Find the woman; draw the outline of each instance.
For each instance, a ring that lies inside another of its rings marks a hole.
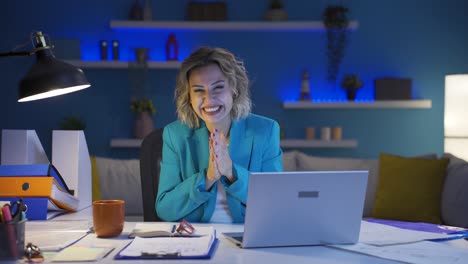
[[[163,128],[163,148],[158,195],[156,202],[157,215],[166,221],[178,221],[184,218],[188,221],[199,222],[244,222],[249,176],[249,172],[272,171],[282,171],[282,152],[279,146],[279,125],[273,120],[250,113],[251,107],[248,78],[243,63],[228,51],[220,48],[202,47],[195,51],[183,62],[177,78],[175,97],[179,119]]]

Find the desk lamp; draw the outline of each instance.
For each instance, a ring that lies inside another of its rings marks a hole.
[[[31,33],[31,40],[34,47],[33,51],[12,51],[5,53],[0,53],[0,57],[23,56],[30,56],[36,53],[37,60],[26,75],[20,82],[19,87],[19,95],[18,102],[23,102],[37,100],[73,92],[90,87],[90,84],[87,80],[82,70],[69,64],[56,59],[51,50],[54,47],[46,43],[46,35],[39,31]]]

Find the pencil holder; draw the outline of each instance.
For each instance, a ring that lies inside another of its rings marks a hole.
[[[24,256],[25,238],[25,227],[26,219],[16,223],[0,223],[0,260],[10,260],[22,258]]]

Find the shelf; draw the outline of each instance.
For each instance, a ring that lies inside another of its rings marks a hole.
[[[221,22],[217,21],[206,21],[202,22],[196,21],[135,21],[113,20],[109,23],[111,28],[117,30],[134,30],[157,31],[171,31],[175,30],[182,31],[324,31],[325,29],[322,21],[287,21],[283,22],[271,21],[225,21]],[[358,28],[358,22],[353,20],[349,25],[349,29],[354,30]]]
[[[354,148],[358,146],[357,140],[352,139],[342,140],[315,140],[295,139],[286,139],[280,141],[280,146],[286,148]]]
[[[91,61],[73,60],[69,60],[65,62],[67,62],[78,67],[87,68],[98,68],[121,69],[125,69],[129,68],[129,63],[134,63],[136,62],[120,61]],[[177,69],[181,67],[181,62],[177,61],[148,61],[147,63],[149,69]]]
[[[291,139],[287,139],[285,140],[281,140],[280,145],[281,147],[290,148],[353,148],[358,146],[357,141],[352,139],[348,140],[313,140]],[[111,139],[110,146],[117,148],[140,148],[142,141],[141,139],[135,139],[117,138],[115,139]]]
[[[428,109],[432,107],[432,100],[383,100],[382,101],[364,102],[337,102],[325,103],[327,102],[320,103],[308,101],[288,102],[282,104],[285,109],[323,109],[328,108],[328,109],[351,108],[359,109],[378,108],[413,108]]]
[[[131,139],[121,138],[117,138],[115,139],[111,139],[110,145],[111,147],[122,148],[138,148],[141,146],[142,140],[140,139]]]

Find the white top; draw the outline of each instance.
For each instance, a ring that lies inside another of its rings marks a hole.
[[[221,182],[218,179],[217,184],[218,186],[215,209],[210,221],[210,222],[215,223],[233,223],[233,219],[230,213],[226,197],[226,192]]]

